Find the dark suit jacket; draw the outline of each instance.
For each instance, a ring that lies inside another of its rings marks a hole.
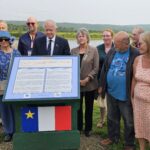
[[[54,47],[53,55],[70,55],[70,50],[68,42],[66,39],[56,36],[55,40]],[[48,55],[47,46],[46,40],[46,36],[44,36],[35,40],[32,52],[32,56],[37,55]]]
[[[28,52],[29,50],[32,51],[31,46],[31,39],[29,33],[28,32],[24,34],[19,38],[18,47],[19,52],[20,50],[21,55],[28,55]],[[36,39],[41,37],[45,35],[41,32],[37,32],[34,40],[34,43]]]

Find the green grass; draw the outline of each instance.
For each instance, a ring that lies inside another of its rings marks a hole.
[[[2,126],[0,124],[0,143],[3,141],[4,133],[2,133]]]
[[[101,138],[107,138],[107,118],[105,122],[105,126],[102,128],[98,128],[96,127],[97,123],[99,120],[100,115],[100,111],[96,101],[96,99],[94,103],[93,119],[93,130],[94,134],[98,134]],[[124,129],[123,122],[121,119],[121,135],[120,142],[118,144],[114,144],[107,147],[107,150],[121,150],[123,149],[124,141],[124,134],[123,136],[124,131],[123,131]],[[139,146],[137,140],[136,143],[136,150],[139,150]],[[149,145],[149,149],[147,145],[147,147],[146,150],[150,150],[150,146]]]

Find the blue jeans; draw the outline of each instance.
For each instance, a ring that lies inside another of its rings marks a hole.
[[[122,116],[124,123],[124,133],[125,145],[128,146],[134,146],[135,135],[134,132],[133,114],[132,106],[126,101],[121,101],[116,99],[109,94],[107,94],[107,102],[108,112],[107,116],[108,126],[108,135],[111,140],[115,142],[118,142],[120,137],[120,120]]]
[[[12,106],[13,105],[8,104],[4,104],[2,101],[3,96],[1,94],[0,96],[0,112],[2,120],[2,122],[5,134],[13,134],[15,129],[14,122],[14,112]]]

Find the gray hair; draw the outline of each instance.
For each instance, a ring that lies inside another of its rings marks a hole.
[[[46,25],[50,25],[49,24],[54,26],[56,30],[57,28],[57,26],[55,21],[51,20],[46,20],[44,24],[44,28]]]
[[[144,29],[141,27],[136,27],[132,30],[137,30],[139,34],[144,33]]]
[[[87,41],[89,44],[90,40],[90,36],[89,31],[85,28],[81,28],[77,31],[76,38],[77,40],[78,35],[81,34],[86,36],[87,37]]]

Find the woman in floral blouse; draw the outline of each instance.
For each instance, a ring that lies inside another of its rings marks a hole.
[[[3,93],[4,92],[7,80],[8,69],[11,61],[15,56],[20,56],[20,54],[18,50],[14,49],[11,48],[12,40],[12,38],[9,32],[5,31],[0,31],[0,111],[2,119],[2,122],[5,134],[4,141],[7,142],[11,141],[14,131],[14,115],[12,106],[8,104],[4,104],[2,101]]]

